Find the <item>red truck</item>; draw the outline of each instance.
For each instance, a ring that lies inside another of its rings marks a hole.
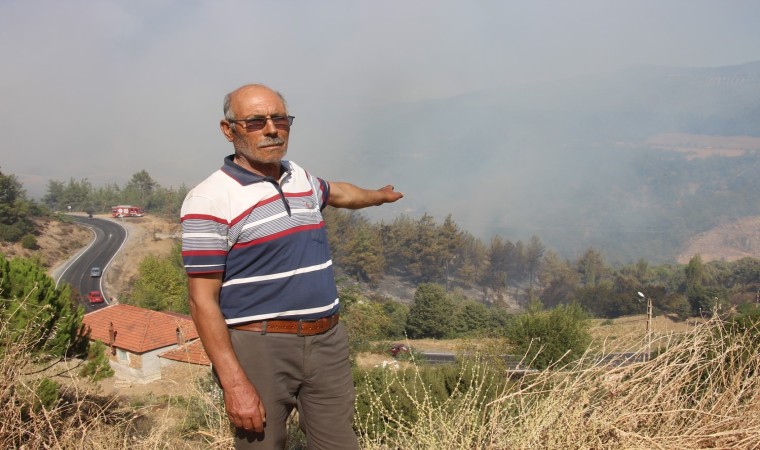
[[[112,213],[112,217],[143,217],[144,213],[143,209],[139,206],[129,205],[118,205],[111,208]]]

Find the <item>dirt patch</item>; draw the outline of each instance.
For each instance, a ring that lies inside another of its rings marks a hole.
[[[645,144],[654,149],[680,152],[686,154],[687,159],[705,158],[713,156],[730,157],[735,157],[743,155],[748,151],[755,151],[760,149],[760,138],[748,136],[719,136],[676,133],[666,133],[653,136],[646,140]]]
[[[613,319],[593,319],[590,331],[593,341],[593,348],[607,352],[634,352],[641,351],[646,344],[647,316],[645,315],[626,316]],[[657,316],[652,318],[651,329],[653,348],[661,347],[671,340],[674,336],[688,332],[699,323],[706,321],[701,318],[690,318],[684,321],[676,320],[666,316]]]
[[[734,261],[747,257],[760,258],[760,216],[744,218],[721,225],[690,239],[685,248],[676,258],[677,262],[686,265],[693,256],[699,254],[704,262],[719,260]]]
[[[162,368],[161,378],[147,382],[113,377],[102,380],[97,383],[99,392],[105,395],[112,395],[120,397],[140,397],[153,396],[157,397],[164,396],[185,396],[198,393],[200,380],[209,378],[211,369],[207,366],[184,364],[175,368]]]
[[[122,297],[129,294],[130,287],[137,278],[140,261],[150,255],[161,257],[165,257],[171,254],[172,248],[179,242],[181,235],[179,223],[155,216],[148,215],[138,218],[126,218],[119,221],[128,231],[127,242],[108,267],[104,276],[104,282],[106,289],[109,293],[114,293],[117,298]],[[113,220],[107,215],[97,217]]]
[[[23,248],[20,243],[9,243],[0,241],[0,253],[10,258],[18,257],[31,258],[38,258],[44,267],[51,271],[66,261],[78,251],[90,243],[94,238],[93,232],[74,223],[57,220],[39,219],[35,221],[38,232],[36,236],[38,248],[33,250]]]

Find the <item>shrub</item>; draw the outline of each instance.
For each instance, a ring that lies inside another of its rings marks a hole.
[[[34,343],[36,351],[35,356],[41,359],[64,356],[83,355],[86,350],[86,339],[79,333],[84,313],[83,308],[72,301],[70,285],[56,287],[55,282],[35,260],[23,258],[7,259],[0,253],[0,295],[3,300],[0,304],[0,318],[1,322],[13,339],[27,338]]]
[[[98,341],[91,341],[88,349],[87,360],[79,372],[80,376],[88,377],[93,381],[99,381],[110,377],[114,375],[114,371],[109,362],[106,352],[107,346]]]
[[[55,381],[45,377],[40,380],[35,389],[35,395],[36,397],[34,405],[33,405],[35,412],[40,412],[43,408],[48,410],[53,408],[58,402],[60,395],[60,385]]]
[[[443,286],[433,283],[424,283],[419,285],[415,293],[414,302],[410,309],[407,319],[406,329],[410,338],[442,338],[451,333],[451,326],[453,321],[454,303]]]
[[[20,243],[24,249],[34,250],[38,248],[38,245],[37,240],[35,236],[31,234],[26,234],[21,238]]]
[[[0,322],[0,416],[0,448],[54,449],[83,448],[119,448],[104,441],[93,445],[92,441],[104,437],[103,430],[110,429],[126,437],[134,416],[121,414],[114,399],[88,393],[74,382],[63,385],[43,375],[39,363],[38,335],[34,333],[19,334],[5,322]]]
[[[356,409],[357,427],[360,433],[372,439],[389,439],[411,428],[433,411],[448,415],[455,416],[458,412],[469,408],[480,409],[500,395],[507,381],[504,376],[479,360],[471,359],[455,365],[427,366],[411,365],[399,370],[382,369],[378,368],[368,370],[354,369],[354,377],[357,393]]]
[[[590,324],[588,315],[576,304],[558,306],[550,311],[533,310],[515,317],[513,321],[506,329],[506,340],[516,354],[521,356],[525,355],[533,369],[544,369],[561,360],[567,362],[577,359],[583,355],[591,341],[589,330]]]
[[[31,223],[25,222],[18,222],[13,224],[8,224],[0,223],[0,240],[8,242],[17,242],[25,235],[33,231],[34,227]]]
[[[760,448],[760,401],[760,377],[756,376],[760,368],[760,352],[756,352],[752,332],[729,331],[727,324],[715,320],[694,328],[675,339],[667,338],[671,344],[658,357],[646,362],[629,360],[627,364],[611,365],[591,353],[559,370],[544,370],[507,383],[503,392],[490,402],[473,401],[488,383],[472,383],[469,400],[459,393],[447,403],[436,405],[433,401],[435,388],[427,388],[423,381],[397,395],[403,397],[414,396],[415,420],[408,420],[386,397],[392,398],[399,389],[393,385],[399,377],[388,371],[373,391],[359,390],[359,400],[371,406],[369,413],[358,411],[356,424],[362,448],[366,450],[413,449],[541,449],[593,448],[602,450],[658,448],[671,450],[713,448],[750,449]],[[710,391],[690,390],[690,387],[710,382]],[[725,345],[719,337],[732,333],[732,345]],[[385,434],[375,432],[374,423],[385,425]]]

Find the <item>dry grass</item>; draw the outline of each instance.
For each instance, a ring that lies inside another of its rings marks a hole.
[[[579,448],[608,449],[760,449],[760,358],[756,334],[728,334],[723,324],[718,320],[692,326],[682,334],[660,334],[655,343],[664,350],[652,360],[618,367],[607,366],[589,352],[577,364],[558,366],[514,380],[493,400],[482,406],[490,368],[484,365],[469,368],[482,375],[472,377],[466,389],[439,405],[427,392],[387,391],[370,400],[376,410],[396,431],[378,435],[367,428],[369,417],[356,417],[360,440],[363,449],[556,449]],[[231,449],[231,433],[217,390],[204,379],[195,384],[195,392],[184,392],[181,401],[155,401],[141,406],[120,404],[113,399],[98,396],[75,384],[64,386],[65,400],[36,410],[22,406],[35,403],[35,379],[28,374],[29,347],[18,343],[0,348],[0,448],[51,449]],[[382,410],[381,395],[408,396],[415,399],[416,420],[405,419],[391,410]],[[302,442],[295,442],[290,448],[301,448]],[[610,345],[608,351],[621,350]]]
[[[613,320],[593,319],[590,331],[593,340],[592,347],[608,353],[612,347],[617,351],[632,352],[639,351],[646,336],[646,315],[624,316]],[[668,337],[689,332],[699,323],[704,323],[705,319],[697,318],[691,318],[685,321],[679,321],[673,320],[666,316],[657,316],[652,319],[652,333],[653,341],[657,343],[667,342]]]
[[[35,342],[31,332],[17,337],[12,343],[10,338],[11,334],[6,322],[0,326],[0,448],[69,448],[78,447],[89,448],[82,444],[85,436],[96,433],[99,427],[110,422],[129,420],[115,411],[114,404],[107,399],[96,397],[80,390],[75,386],[68,386],[61,388],[57,399],[54,397],[40,398],[38,386],[43,379],[34,365],[33,348]]]
[[[231,449],[231,440],[226,417],[220,407],[219,397],[208,384],[198,383],[195,392],[185,393],[192,400],[170,404],[166,399],[161,405],[136,406],[127,404],[122,399],[98,393],[95,385],[77,376],[78,360],[51,361],[35,351],[34,331],[30,326],[22,336],[15,336],[6,321],[0,321],[0,449],[83,449],[87,450],[136,449]],[[193,421],[188,424],[187,416]]]
[[[556,449],[579,448],[610,449],[760,449],[760,356],[757,351],[757,334],[740,334],[724,339],[726,331],[718,320],[697,326],[681,336],[670,335],[669,342],[656,342],[666,349],[655,359],[619,367],[609,367],[589,353],[576,364],[554,368],[522,378],[484,408],[474,409],[472,401],[484,387],[475,384],[465,398],[458,399],[461,406],[453,410],[435,405],[423,396],[415,405],[420,417],[414,422],[395,418],[392,411],[382,411],[400,431],[399,435],[370,438],[364,435],[363,449],[415,448],[420,449]]]

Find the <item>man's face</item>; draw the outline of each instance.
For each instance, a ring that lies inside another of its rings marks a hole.
[[[253,168],[262,165],[278,165],[287,152],[289,129],[278,129],[271,120],[267,120],[265,125],[262,129],[254,131],[247,131],[243,122],[237,122],[233,125],[227,121],[222,121],[222,131],[235,148],[236,158],[241,159],[241,162]],[[274,91],[261,87],[244,87],[232,94],[230,101],[230,110],[236,120],[282,116],[286,116],[287,112],[283,101]]]

